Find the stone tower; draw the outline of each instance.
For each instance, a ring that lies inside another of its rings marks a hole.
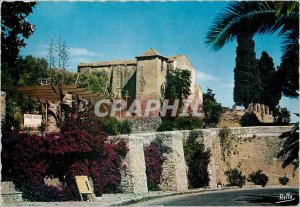
[[[165,81],[167,70],[167,60],[169,59],[161,55],[155,50],[151,48],[143,54],[136,57],[137,61],[136,82],[136,98],[142,100],[157,99],[161,99],[161,87]]]

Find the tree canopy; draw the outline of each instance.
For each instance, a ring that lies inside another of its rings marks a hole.
[[[189,70],[185,69],[182,70],[178,68],[177,68],[173,71],[169,71],[168,70],[165,84],[164,84],[162,89],[162,93],[165,99],[180,99],[187,98],[191,93],[190,86],[191,88],[191,81],[190,76],[191,78],[191,73]]]
[[[214,96],[216,96],[215,95],[212,90],[208,88],[206,93],[203,94],[203,111],[205,115],[204,121],[205,127],[216,127],[219,122],[221,118],[222,112],[222,108],[221,104],[217,102]]]
[[[21,2],[23,1],[10,2],[4,1],[1,5],[1,31],[2,29],[1,36],[1,62],[7,64],[8,68],[14,67],[18,58],[20,49],[26,46],[25,40],[31,36],[34,31],[34,25],[27,21],[27,16],[32,13],[32,9],[36,4],[36,2]]]
[[[234,98],[234,102],[238,105],[242,105],[246,108],[251,103],[255,103],[259,102],[260,94],[260,78],[257,66],[257,62],[256,57],[254,46],[255,44],[251,36],[247,35],[242,35],[238,36],[237,41],[238,39],[238,45],[236,49],[236,65],[234,71],[234,92],[233,96]]]
[[[283,38],[283,49],[282,62],[279,72],[279,80],[277,84],[279,85],[281,91],[284,95],[292,97],[298,97],[299,83],[298,76],[299,78],[299,45],[298,41],[299,37],[299,3],[295,1],[283,1],[279,2],[267,1],[239,1],[229,3],[225,10],[218,14],[212,26],[209,30],[206,38],[206,42],[212,49],[216,51],[222,48],[227,43],[237,38],[242,33],[247,33],[251,35],[262,34],[272,34],[278,31],[278,35]]]

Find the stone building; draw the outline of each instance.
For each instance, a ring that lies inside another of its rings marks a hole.
[[[146,100],[152,99],[161,100],[162,98],[161,88],[166,79],[167,70],[174,70],[175,68],[182,69],[188,69],[191,73],[191,94],[189,99],[196,100],[203,102],[202,93],[202,89],[196,84],[195,77],[195,70],[192,64],[186,55],[178,55],[167,57],[160,54],[154,49],[151,48],[143,54],[139,55],[134,59],[128,60],[121,60],[105,61],[89,63],[82,63],[78,65],[78,73],[90,73],[102,71],[107,74],[108,79],[107,82],[107,90],[111,93],[113,97],[120,97],[127,98],[128,102],[130,102],[135,99]]]

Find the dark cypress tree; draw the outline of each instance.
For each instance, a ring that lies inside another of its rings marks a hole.
[[[280,100],[281,96],[280,90],[279,90],[277,86],[279,84],[275,82],[275,73],[276,73],[272,57],[270,57],[268,53],[264,51],[263,51],[259,60],[258,61],[258,67],[260,75],[261,89],[261,91],[260,102],[263,103],[268,106],[273,110],[278,104]]]
[[[234,70],[234,79],[235,83],[234,90],[234,102],[238,105],[246,107],[251,103],[259,102],[260,96],[260,83],[259,72],[258,70],[256,56],[254,48],[255,44],[251,36],[247,34],[242,34],[237,37],[237,41],[238,45],[236,49],[236,66]]]

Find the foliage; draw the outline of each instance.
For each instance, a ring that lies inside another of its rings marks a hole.
[[[227,42],[231,41],[240,36],[242,32],[247,32],[252,36],[256,34],[268,34],[278,32],[279,36],[283,38],[283,52],[281,69],[277,72],[280,72],[280,82],[276,83],[280,85],[280,89],[286,96],[297,97],[299,88],[298,80],[299,74],[299,45],[298,41],[299,37],[299,2],[292,2],[284,1],[286,2],[257,1],[240,1],[230,3],[224,11],[217,16],[214,23],[207,34],[206,43],[210,45],[214,50],[218,50],[224,46]]]
[[[290,131],[282,133],[280,136],[280,138],[285,140],[282,148],[276,157],[284,159],[283,162],[282,167],[285,168],[289,165],[291,164],[294,165],[294,170],[296,170],[299,166],[299,153],[298,155],[299,149],[299,123],[296,123],[295,125]]]
[[[241,117],[240,122],[240,123],[242,127],[251,126],[259,126],[260,124],[260,122],[257,117],[253,112],[251,113],[247,112]]]
[[[248,34],[243,35],[239,35],[237,38],[238,45],[236,49],[236,65],[234,69],[234,90],[233,95],[234,101],[237,105],[241,105],[246,108],[251,103],[258,103],[260,99],[260,78],[258,69],[257,64],[256,56],[254,47],[255,47],[254,39]]]
[[[124,121],[120,121],[119,124],[119,128],[120,134],[130,134],[132,129],[132,125],[133,125],[131,121],[129,120],[122,120]]]
[[[190,89],[191,83],[191,73],[190,71],[186,69],[182,70],[178,68],[177,67],[174,71],[169,71],[168,70],[165,84],[163,85],[162,92],[164,98],[173,100],[176,99],[180,99],[187,98],[191,93]]]
[[[162,120],[162,121],[159,126],[156,130],[159,132],[166,131],[171,131],[175,130],[175,124],[173,120]]]
[[[125,142],[121,141],[114,144],[109,143],[104,132],[100,131],[96,119],[83,114],[71,114],[67,119],[60,133],[51,133],[43,135],[22,133],[4,133],[2,139],[2,170],[3,180],[13,180],[16,184],[24,183],[43,184],[43,177],[57,178],[66,185],[71,190],[73,195],[78,195],[74,177],[76,175],[86,175],[92,178],[96,195],[100,195],[104,192],[118,192],[121,179],[122,158],[126,155],[127,148]],[[29,186],[21,186],[26,189]]]
[[[238,186],[240,188],[244,185],[245,185],[246,180],[246,176],[242,175],[242,173],[239,169],[235,168],[233,169],[231,169],[225,172],[225,174],[227,177],[227,179],[229,186]]]
[[[33,8],[36,4],[36,2],[24,2],[20,1],[12,2],[4,1],[1,5],[1,31],[2,29],[1,36],[1,62],[7,64],[8,71],[13,77],[17,74],[14,67],[18,58],[20,49],[26,46],[25,39],[27,39],[31,36],[34,31],[34,25],[28,22],[27,16],[32,13]]]
[[[51,69],[51,81],[53,85],[61,85],[62,83],[65,84],[75,84],[77,78],[77,74],[73,72],[67,70],[59,69]]]
[[[22,189],[22,195],[23,199],[30,201],[35,201],[42,202],[40,201],[48,202],[67,201],[74,200],[78,200],[78,196],[74,195],[71,190],[71,189],[62,186],[58,187],[50,186],[38,183],[24,183],[20,189]]]
[[[262,187],[265,187],[269,180],[269,179],[267,175],[263,173],[263,170],[259,170],[255,172],[253,172],[249,175],[247,180],[250,182],[252,182],[256,185],[262,185]]]
[[[209,128],[212,127],[216,127],[219,122],[221,118],[222,112],[222,108],[221,104],[217,102],[214,96],[216,96],[215,95],[212,90],[208,88],[206,93],[203,94],[203,111],[205,115],[204,122],[205,127]]]
[[[162,166],[163,164],[166,159],[164,155],[169,153],[172,151],[171,148],[163,144],[163,142],[162,138],[158,137],[149,144],[151,145],[146,146],[144,150],[145,158],[146,170],[148,189],[151,190],[159,190],[159,184],[161,183],[162,177],[162,172],[163,170]]]
[[[15,77],[18,86],[32,86],[39,85],[41,79],[44,79],[48,77],[49,73],[50,72],[46,69],[48,68],[48,64],[45,59],[41,58],[37,58],[30,55],[28,56],[19,58],[16,65],[16,71],[18,71],[18,77],[19,78]]]
[[[78,83],[77,83],[79,87],[87,88],[91,91],[95,92],[99,92],[104,93],[107,89],[108,77],[106,73],[102,71],[97,71],[99,72],[87,73],[80,73],[78,81]]]
[[[175,128],[179,130],[185,130],[202,129],[203,127],[203,123],[201,119],[197,117],[178,117],[175,121]]]
[[[197,188],[201,187],[208,186],[210,178],[209,179],[208,166],[211,155],[210,149],[205,149],[205,147],[203,143],[203,139],[197,140],[200,136],[201,139],[202,133],[198,131],[191,131],[185,143],[184,144],[184,149],[185,159],[187,163],[188,169],[188,175],[189,187],[192,188]]]
[[[279,177],[279,181],[281,185],[287,185],[289,181],[289,179],[290,178],[286,177],[286,175],[282,177]]]
[[[225,161],[226,157],[231,155],[232,151],[235,149],[236,137],[232,134],[231,130],[227,127],[223,127],[219,132],[220,141],[222,157],[223,161]]]
[[[196,117],[192,117],[188,116],[190,117],[178,117],[174,119],[169,120],[169,119],[162,120],[162,121],[159,126],[156,130],[160,132],[163,131],[183,130],[189,130],[198,129],[202,129],[203,127],[203,122],[200,118]]]
[[[119,124],[117,119],[113,117],[106,117],[101,119],[100,118],[100,123],[102,130],[106,132],[109,135],[115,135],[119,134]]]
[[[98,120],[100,123],[102,130],[108,134],[109,135],[127,134],[130,134],[132,129],[132,125],[133,125],[129,120],[119,121],[116,118],[112,117],[107,117],[99,119]]]
[[[290,117],[291,117],[290,113],[286,107],[282,108],[279,106],[275,108],[273,114],[275,121],[276,124],[279,125],[289,125],[291,120]]]
[[[278,105],[279,101],[281,98],[281,93],[279,88],[277,82],[275,82],[276,78],[275,77],[275,69],[272,57],[270,57],[268,53],[264,51],[263,51],[259,60],[258,61],[258,68],[260,76],[259,75],[261,85],[260,100],[259,104],[260,103],[262,103],[270,107],[270,110],[274,111],[274,108]]]

